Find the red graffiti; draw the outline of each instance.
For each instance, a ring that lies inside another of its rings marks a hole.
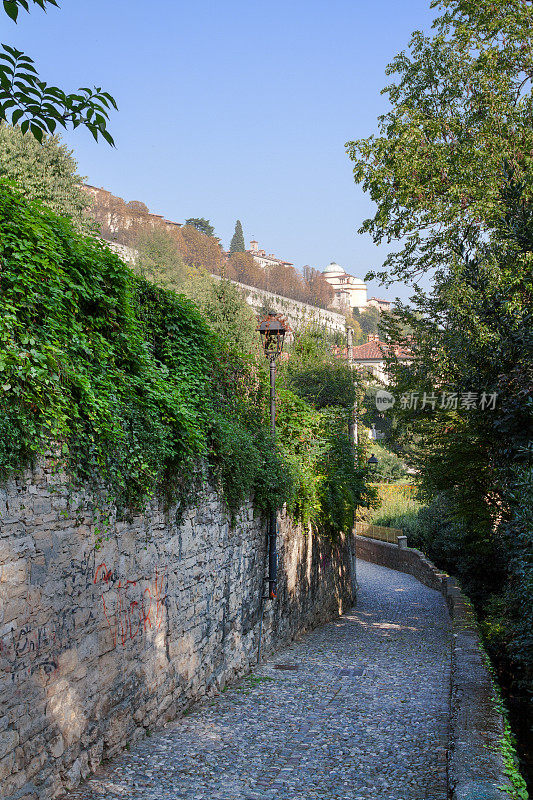
[[[108,583],[111,579],[113,575],[112,570],[107,570],[105,563],[102,563],[96,568],[94,580],[95,585],[97,582],[100,571],[102,571],[102,578],[104,583]]]
[[[167,599],[166,590],[166,573],[159,575],[157,569],[154,577],[140,595],[137,588],[138,582],[129,580],[116,582],[113,571],[108,569],[103,562],[95,570],[94,584],[100,579],[106,588],[101,595],[103,611],[107,624],[112,634],[114,648],[119,643],[124,647],[129,640],[134,640],[141,631],[146,632],[151,629],[159,630],[163,622]],[[111,596],[106,599],[106,592],[110,592]]]
[[[81,563],[73,562],[73,568],[65,577],[65,584],[75,597],[85,596],[87,603],[81,603],[81,608],[69,607],[37,626],[31,624],[32,614],[40,609],[34,609],[29,599],[26,624],[5,631],[0,639],[0,675],[9,674],[13,683],[20,683],[37,673],[45,676],[58,669],[60,653],[72,645],[79,625],[95,626],[102,623],[102,611],[105,623],[111,634],[113,647],[126,647],[127,643],[160,630],[166,618],[167,598],[167,579],[166,570],[156,570],[154,575],[133,580],[120,579],[114,569],[109,569],[105,563],[95,564],[94,553],[84,557]]]

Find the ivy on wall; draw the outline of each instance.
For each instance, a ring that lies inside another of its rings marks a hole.
[[[80,234],[68,220],[25,198],[0,179],[0,479],[12,477],[57,442],[67,469],[77,481],[87,483],[125,510],[141,509],[155,492],[163,489],[171,500],[188,496],[200,462],[207,465],[222,487],[229,508],[233,513],[252,494],[259,509],[287,502],[292,514],[330,535],[350,527],[354,506],[364,493],[364,477],[352,466],[345,432],[327,415],[286,389],[280,401],[279,446],[273,447],[267,422],[267,372],[261,360],[239,352],[229,336],[217,332],[189,299],[137,277],[118,257],[97,240]]]

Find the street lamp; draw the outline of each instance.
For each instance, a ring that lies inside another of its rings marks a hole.
[[[257,330],[260,334],[263,347],[266,356],[271,359],[275,360],[281,353],[283,348],[284,336],[290,329],[287,322],[280,317],[281,316],[268,313],[260,322]]]
[[[276,359],[281,355],[285,336],[290,329],[289,324],[278,315],[268,314],[260,321],[257,330],[260,334],[264,353],[270,363],[270,403],[271,431],[273,442],[275,442],[275,406],[276,402],[275,387]],[[277,571],[276,537],[277,519],[277,510],[272,506],[270,514],[268,541],[269,565],[268,575],[269,593],[269,598],[275,598]]]
[[[370,457],[368,458],[367,463],[372,468],[379,463],[378,460],[373,453],[372,453]]]

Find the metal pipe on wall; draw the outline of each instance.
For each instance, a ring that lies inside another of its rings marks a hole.
[[[268,573],[269,595],[270,598],[276,598],[277,564],[277,512],[275,508],[271,508],[270,515],[268,543],[269,563]],[[271,430],[273,447],[275,444],[276,397],[275,390],[276,386],[275,382],[276,378],[276,363],[274,358],[270,358],[270,402]]]

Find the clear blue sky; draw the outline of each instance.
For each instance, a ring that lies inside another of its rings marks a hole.
[[[44,79],[70,89],[93,84],[109,90],[120,104],[109,125],[118,147],[96,143],[81,129],[63,136],[78,158],[80,172],[93,185],[105,187],[126,200],[143,200],[151,210],[177,222],[192,216],[207,216],[227,247],[237,217],[242,221],[247,243],[254,236],[266,250],[295,263],[297,267],[307,264],[322,268],[333,259],[361,278],[368,269],[381,265],[384,256],[367,237],[356,234],[361,221],[371,212],[371,204],[354,182],[344,142],[371,134],[385,102],[379,92],[386,82],[385,67],[397,52],[406,47],[411,30],[430,26],[429,0],[306,0],[232,0],[191,3],[174,0],[63,0],[60,9],[21,11],[17,26],[1,15],[2,39],[33,56]],[[370,295],[406,297],[406,290],[369,285]]]

